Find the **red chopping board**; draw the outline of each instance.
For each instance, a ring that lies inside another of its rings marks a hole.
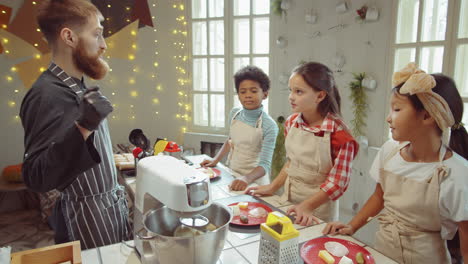
[[[270,207],[264,204],[256,202],[248,202],[248,207],[245,209],[240,209],[240,214],[239,216],[234,216],[231,221],[231,224],[233,224],[241,226],[254,226],[259,225],[266,222],[266,221],[268,214],[264,217],[258,218],[249,216],[248,213],[249,211],[258,207],[262,207],[263,208],[269,213],[273,211]],[[248,223],[244,223],[240,221],[240,215],[245,215],[248,217]],[[233,204],[229,204],[229,206],[237,205],[239,203],[231,203]]]
[[[345,256],[349,258],[354,262],[352,263],[357,263],[355,257],[358,252],[362,252],[366,264],[375,264],[375,261],[370,252],[363,247],[353,242],[346,240],[337,238],[327,237],[321,237],[314,239],[310,240],[303,244],[300,250],[300,255],[304,262],[308,264],[321,264],[326,262],[321,259],[318,255],[320,250],[326,250],[324,244],[331,241],[340,243],[346,247],[350,252]],[[335,260],[335,263],[339,263],[341,257],[334,256],[329,252]]]

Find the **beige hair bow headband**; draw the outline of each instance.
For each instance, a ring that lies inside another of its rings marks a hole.
[[[399,91],[402,94],[408,94],[412,95],[416,94],[419,99],[422,103],[425,109],[435,120],[437,124],[442,131],[442,141],[447,146],[449,145],[450,135],[450,129],[455,122],[453,115],[446,101],[441,96],[431,90],[436,86],[436,81],[432,75],[426,73],[417,67],[415,63],[411,62],[404,68],[398,72],[394,72],[392,83],[394,88],[395,87],[403,83]]]

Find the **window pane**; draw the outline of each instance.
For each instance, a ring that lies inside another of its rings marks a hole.
[[[460,17],[458,37],[461,38],[468,38],[468,0],[461,0],[461,4]]]
[[[208,59],[205,58],[201,59],[194,59],[193,62],[193,90],[196,91],[206,91],[208,90],[207,79],[207,60]]]
[[[268,0],[253,0],[253,13],[256,14],[269,14],[270,8],[270,1]]]
[[[419,0],[400,0],[399,2],[398,11],[397,28],[396,43],[402,43],[415,42],[417,35],[417,29],[419,6]]]
[[[200,126],[208,126],[208,95],[206,94],[194,94],[194,103],[193,107],[194,113],[194,124]]]
[[[394,71],[398,71],[402,69],[404,67],[410,62],[414,62],[415,60],[415,48],[404,48],[402,49],[397,49],[395,52]]]
[[[210,54],[215,55],[223,55],[224,53],[224,22],[220,20],[216,20],[218,21],[211,21],[209,22],[210,42]]]
[[[250,65],[250,61],[249,57],[236,57],[238,58],[234,58],[234,61],[233,70],[235,74],[240,68]]]
[[[249,19],[235,19],[234,22],[234,54],[248,54],[250,51],[250,34]]]
[[[249,15],[250,15],[250,0],[234,0],[234,16]]]
[[[223,17],[224,15],[224,1],[222,0],[209,0],[209,17]]]
[[[224,91],[224,59],[220,58],[212,58],[214,59],[210,59],[210,90],[213,91]]]
[[[424,5],[424,9],[422,23],[422,41],[427,41],[444,40],[445,36],[447,20],[447,12],[448,0],[425,0]]]
[[[206,0],[192,0],[192,18],[206,18]]]
[[[464,125],[466,130],[467,127],[468,121],[468,103],[464,103],[464,111],[462,119],[462,123],[466,125]]]
[[[206,22],[193,22],[193,26],[192,24],[193,30],[193,54],[196,55],[206,55],[207,53],[207,39],[206,26]]]
[[[264,112],[269,113],[268,108],[269,110],[269,97],[266,98],[268,99],[263,100],[262,105],[263,103],[263,111],[266,111]]]
[[[443,58],[444,48],[442,47],[424,47],[426,48],[422,48],[421,52],[420,61],[419,66],[420,64],[420,68],[428,73],[438,73],[442,72]]]
[[[457,49],[455,67],[454,79],[460,92],[462,96],[467,97],[468,95],[468,73],[467,75],[468,69],[468,44],[462,44],[464,45],[459,45]],[[465,112],[467,108],[465,106]]]
[[[260,68],[268,75],[269,75],[269,58],[267,57],[256,57],[254,58],[253,59],[253,65],[254,65]]]
[[[253,53],[259,53],[264,54],[269,53],[269,19],[270,18],[267,17],[263,18],[255,18],[253,21]]]
[[[210,126],[215,127],[221,128],[225,126],[225,102],[224,95],[216,95],[212,94],[211,97],[211,113],[210,118],[211,118],[210,122]]]

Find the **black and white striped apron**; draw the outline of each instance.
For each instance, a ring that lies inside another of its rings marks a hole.
[[[62,211],[68,231],[68,237],[71,241],[76,240],[80,240],[82,249],[94,248],[119,242],[130,239],[131,231],[128,220],[128,208],[125,194],[124,187],[118,184],[116,167],[113,158],[112,146],[108,127],[107,120],[103,120],[94,134],[94,145],[101,158],[101,162],[92,168],[82,173],[67,187],[61,193],[60,200]],[[53,63],[49,66],[49,70],[54,74],[76,93],[78,105],[80,103],[84,92],[71,77],[55,64]]]

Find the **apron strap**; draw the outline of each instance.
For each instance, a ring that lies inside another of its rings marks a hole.
[[[79,104],[83,96],[83,91],[77,84],[72,77],[69,76],[66,72],[53,62],[52,62],[49,67],[48,69],[56,76],[62,81],[78,96],[79,100]]]
[[[448,176],[450,172],[450,168],[449,168],[446,166],[445,165],[443,161],[444,161],[445,154],[447,153],[447,149],[443,143],[442,143],[440,148],[439,155],[439,165],[433,175],[428,181],[429,183],[435,177],[437,180],[437,184],[440,184],[444,178]]]
[[[385,166],[390,159],[394,156],[403,148],[411,142],[401,142],[403,143],[399,143],[399,145],[391,150],[389,154],[385,157],[383,162],[383,166]]]
[[[263,118],[262,120],[263,112],[264,111],[262,111],[259,117],[256,122],[256,126],[254,127],[258,128],[262,128]]]

